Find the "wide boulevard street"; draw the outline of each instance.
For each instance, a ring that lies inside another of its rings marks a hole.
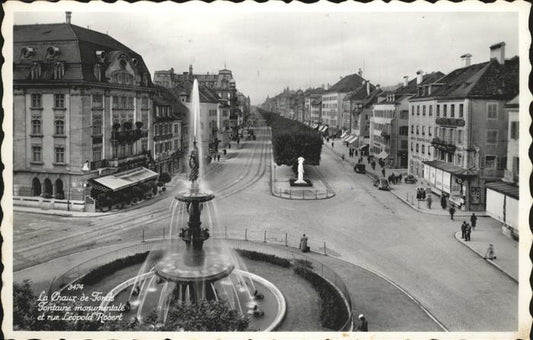
[[[220,227],[212,232],[217,236],[223,236],[225,230],[229,238],[242,238],[246,229],[248,238],[261,241],[266,229],[268,237],[281,238],[288,233],[292,245],[302,233],[308,234],[312,249],[318,251],[326,241],[329,254],[379,273],[389,279],[416,299],[441,323],[450,331],[492,331],[513,331],[518,323],[518,285],[453,238],[461,223],[446,216],[434,216],[416,212],[389,192],[376,190],[367,176],[355,174],[349,165],[333,154],[329,148],[323,147],[321,163],[317,169],[335,192],[334,198],[322,200],[290,200],[274,197],[271,193],[271,154],[269,129],[260,123],[255,129],[256,141],[241,140],[239,147],[234,143],[226,159],[210,164],[206,170],[206,182],[216,196],[215,204],[219,217]],[[162,237],[167,234],[170,218],[169,209],[173,195],[167,191],[163,199],[155,199],[137,207],[99,217],[66,217],[16,212],[14,218],[14,269],[19,270],[56,257],[90,248],[136,240]],[[177,180],[172,192],[183,190],[183,181]]]

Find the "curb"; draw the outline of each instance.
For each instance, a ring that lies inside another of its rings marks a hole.
[[[455,239],[471,250],[473,252],[483,259],[489,263],[498,270],[507,276],[511,279],[518,284],[518,280],[515,278],[509,273],[499,265],[492,260],[484,258],[484,254],[483,254],[476,250],[466,242],[461,239],[460,236],[461,231],[457,231],[454,235]]]

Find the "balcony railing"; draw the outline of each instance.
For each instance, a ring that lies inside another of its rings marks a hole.
[[[465,120],[461,118],[445,118],[441,117],[436,119],[436,124],[439,125],[445,126],[460,127],[464,127],[465,125]]]
[[[446,152],[451,152],[451,153],[455,152],[456,148],[456,146],[450,141],[443,140],[439,138],[433,138],[431,142],[432,146],[433,146],[437,149],[442,150]]]

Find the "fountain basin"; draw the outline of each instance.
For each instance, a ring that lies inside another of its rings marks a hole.
[[[286,300],[280,290],[274,284],[260,276],[252,273],[236,269],[233,273],[246,277],[246,281],[253,282],[254,287],[264,295],[264,300],[252,302],[256,304],[266,313],[260,318],[250,317],[249,330],[269,331],[273,331],[277,329],[283,320],[287,310]],[[145,281],[150,282],[156,274],[153,272],[148,272],[122,282],[110,291],[100,305],[101,310],[105,310],[108,305],[112,300],[114,304],[127,302],[129,296],[128,292],[134,284],[140,284]],[[154,287],[156,289],[150,289],[150,296],[145,300],[144,307],[147,310],[157,307],[157,297],[160,293],[161,285],[159,284]],[[229,289],[227,293],[234,293],[237,301],[240,301],[240,305],[233,307],[246,315],[251,306],[247,305],[244,299],[240,300],[237,297],[245,293],[238,289]],[[225,283],[219,281],[215,284],[220,292],[226,291],[223,287]],[[138,312],[132,308],[129,317],[133,317]],[[223,297],[229,300],[233,299],[229,297]],[[138,306],[137,302],[131,305]]]
[[[155,267],[155,274],[166,280],[180,283],[191,282],[209,282],[218,280],[227,276],[233,271],[234,267],[229,258],[223,255],[215,249],[196,250],[183,248],[179,251],[170,253],[158,262]]]
[[[215,198],[214,194],[213,194],[209,192],[203,192],[192,190],[191,191],[178,193],[175,197],[178,201],[189,203],[192,202],[199,202],[199,203],[213,200]]]

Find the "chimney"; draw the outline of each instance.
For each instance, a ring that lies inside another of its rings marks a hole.
[[[366,84],[367,96],[370,95],[370,82],[368,81],[366,81]]]
[[[417,76],[417,85],[420,85],[422,83],[423,79],[423,72],[424,71],[420,70],[416,72]]]
[[[490,46],[490,59],[496,59],[502,65],[505,61],[505,42],[501,42]]]
[[[363,75],[361,68],[359,68],[358,73],[359,76],[362,77],[362,73]]]
[[[193,67],[191,63],[189,66],[189,79],[191,79],[192,81],[193,77]]]
[[[66,22],[67,24],[71,24],[71,16],[72,12],[70,11],[65,12],[66,14]]]
[[[407,75],[403,77],[404,81],[403,82],[404,87],[407,87],[408,86],[409,78]]]
[[[462,55],[461,58],[462,59],[464,64],[462,65],[465,67],[467,67],[471,65],[471,59],[472,55],[469,53]]]
[[[376,84],[375,89],[376,87],[376,91],[379,91],[380,89],[380,84]]]

